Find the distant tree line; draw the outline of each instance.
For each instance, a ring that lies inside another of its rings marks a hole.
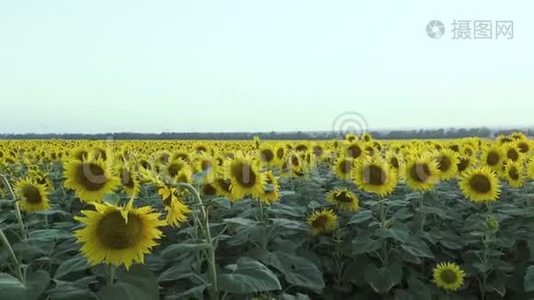
[[[343,133],[330,131],[316,132],[305,132],[301,131],[291,132],[272,132],[207,132],[203,133],[193,132],[174,132],[152,133],[132,133],[128,132],[114,133],[90,134],[36,134],[32,133],[22,134],[0,134],[0,139],[63,139],[104,140],[108,139],[119,140],[130,140],[134,139],[145,140],[200,140],[204,139],[229,140],[249,140],[256,136],[262,139],[269,140],[273,140],[277,139],[282,140],[319,140],[339,138],[343,136]],[[386,131],[370,131],[372,136],[379,139],[446,139],[450,138],[475,137],[489,138],[497,136],[501,134],[507,135],[515,131],[521,131],[530,136],[534,136],[534,128],[528,129],[517,129],[493,130],[488,128],[482,127],[483,128],[439,129],[400,130]]]

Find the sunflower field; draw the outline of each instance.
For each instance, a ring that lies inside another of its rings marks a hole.
[[[452,140],[376,140],[370,135],[347,134],[343,139],[322,141],[276,141],[255,139],[248,141],[133,141],[11,140],[0,141],[0,299],[114,299],[303,299],[534,299],[534,142],[520,132],[495,139],[468,138]]]

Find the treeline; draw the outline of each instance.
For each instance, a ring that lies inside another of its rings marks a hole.
[[[233,140],[249,140],[256,136],[266,140],[271,140],[275,139],[284,140],[319,140],[339,138],[343,136],[343,133],[330,131],[318,132],[305,132],[301,131],[291,132],[273,132],[207,132],[203,133],[193,132],[134,133],[125,132],[119,133],[85,134],[35,134],[31,133],[23,134],[0,134],[0,139],[72,139],[95,140],[104,140],[108,139],[119,140],[174,140],[196,140],[200,139]],[[495,130],[487,128],[475,128],[463,129],[431,129],[409,130],[377,131],[371,131],[372,136],[379,139],[441,139],[471,137],[473,136],[478,137],[488,138],[497,136],[501,134],[505,135],[515,131],[521,131],[530,136],[534,136],[534,129],[525,129],[521,130],[517,129]]]

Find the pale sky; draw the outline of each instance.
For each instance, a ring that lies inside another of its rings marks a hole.
[[[42,1],[7,0],[0,3],[0,132],[67,133],[193,131],[262,131],[331,130],[337,116],[349,111],[357,112],[364,117],[370,130],[405,128],[534,126],[534,1],[373,1],[249,0],[204,1],[200,0],[146,1]],[[493,21],[510,20],[514,22],[514,38],[486,40],[454,40],[451,33],[453,20],[488,20]],[[425,32],[427,23],[435,19],[445,23],[445,35],[440,39],[430,39]]]

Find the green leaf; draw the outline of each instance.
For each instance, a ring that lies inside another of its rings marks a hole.
[[[156,279],[153,273],[144,265],[136,264],[131,267],[129,271],[120,268],[117,273],[117,283],[103,287],[98,293],[100,299],[148,300],[158,300],[159,298],[158,287]]]
[[[22,285],[19,281],[10,275],[5,273],[0,273],[0,295],[1,299],[33,300],[37,300],[48,286],[50,281],[49,274],[43,270],[39,270],[35,272],[28,270],[26,276],[26,286]]]
[[[393,287],[401,282],[403,274],[402,270],[402,266],[399,264],[394,264],[380,268],[378,268],[373,264],[369,264],[366,269],[365,279],[369,284],[375,292],[382,294],[388,293]]]
[[[119,196],[114,193],[109,193],[104,195],[103,200],[105,202],[114,205],[118,205],[121,200]]]
[[[54,278],[61,278],[71,273],[76,272],[82,271],[87,269],[91,267],[89,265],[87,262],[86,258],[80,255],[71,258],[61,263],[57,269],[54,275]]]
[[[352,215],[352,216],[347,224],[359,224],[364,222],[372,218],[372,212],[369,210],[361,210],[356,213],[357,214]]]
[[[316,265],[310,261],[302,257],[297,256],[280,251],[274,251],[276,252],[268,253],[262,257],[262,261],[268,265],[274,267],[284,274],[284,277],[287,282],[295,286],[305,287],[315,291],[320,292],[325,286],[322,273]]]
[[[235,224],[245,226],[252,226],[258,224],[258,222],[254,220],[248,219],[247,218],[235,217],[236,218],[231,218],[223,219],[223,222],[230,224]]]
[[[169,268],[165,270],[159,275],[158,280],[159,282],[172,281],[180,279],[186,277],[191,276],[191,264],[188,264],[184,262],[178,262],[174,264]]]
[[[170,260],[171,260],[177,257],[186,253],[194,252],[195,251],[199,251],[203,249],[207,249],[209,246],[208,244],[204,243],[185,242],[181,242],[181,243],[171,245],[161,251],[160,256],[165,259]]]
[[[529,266],[526,272],[524,279],[524,287],[526,292],[530,292],[534,291],[534,266]]]
[[[235,294],[244,294],[280,290],[281,290],[281,286],[276,275],[265,266],[257,261],[247,257],[240,257],[236,264],[233,264],[226,267],[227,271],[228,272],[219,274],[218,278],[220,290]]]
[[[368,236],[358,236],[353,239],[351,246],[352,246],[352,254],[355,255],[372,252],[380,248],[381,244],[379,240],[375,240]]]
[[[7,273],[0,273],[0,290],[15,288],[24,288],[24,286],[18,279]]]

